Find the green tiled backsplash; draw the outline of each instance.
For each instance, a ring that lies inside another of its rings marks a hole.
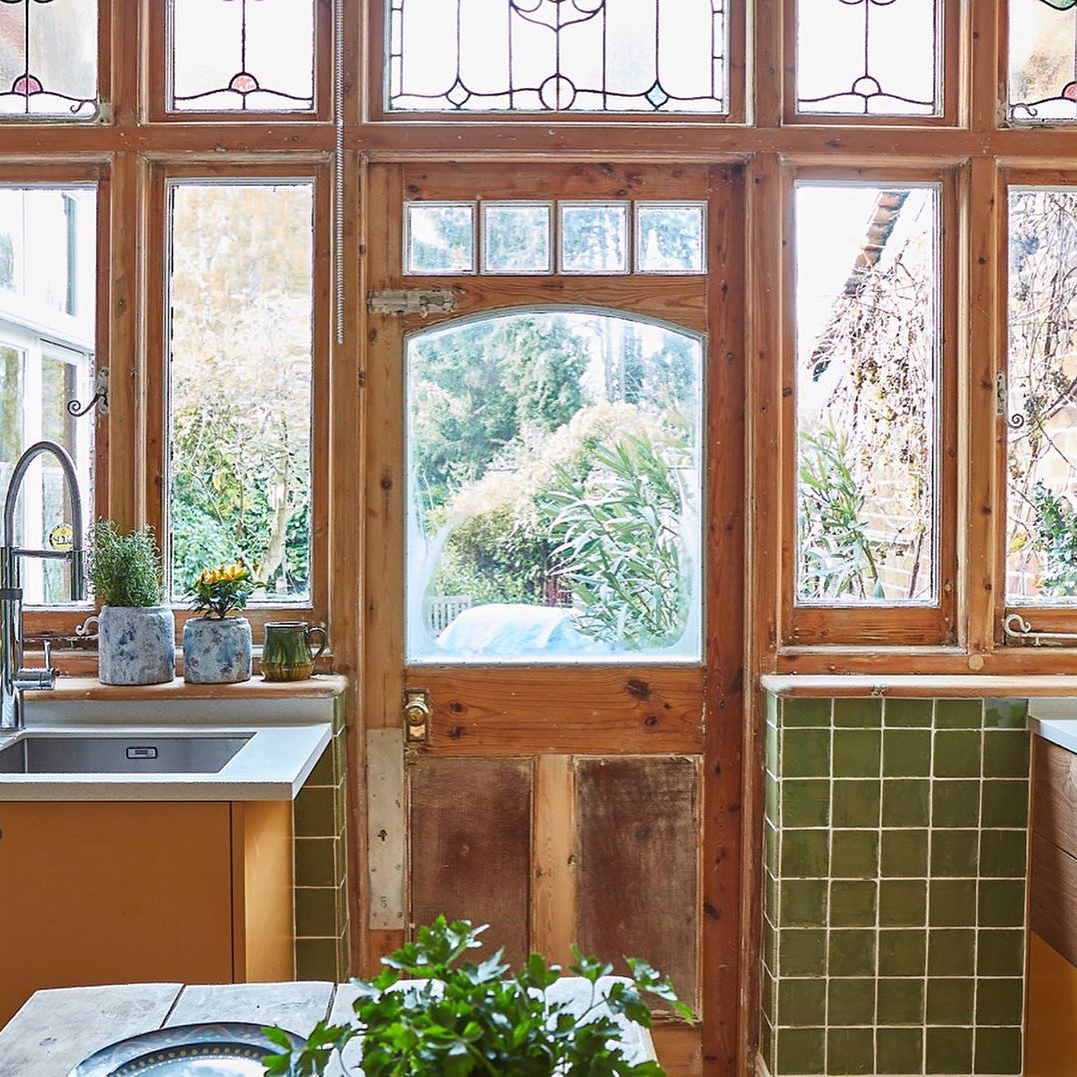
[[[1029,747],[1024,700],[780,699],[772,695],[766,698],[766,792],[761,1042],[764,1059],[773,1077],[831,1074],[1020,1074],[1022,1067]]]
[[[294,802],[296,967],[298,980],[345,982],[349,979],[349,931],[347,893],[346,829],[346,760],[343,697],[337,697],[334,713],[333,738]]]

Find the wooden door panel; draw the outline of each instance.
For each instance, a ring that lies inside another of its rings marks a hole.
[[[446,758],[423,754],[417,757],[409,768],[411,921],[415,925],[427,924],[440,914],[491,926],[484,938],[488,948],[504,947],[507,960],[514,963],[525,959],[529,951],[532,773],[530,760]]]

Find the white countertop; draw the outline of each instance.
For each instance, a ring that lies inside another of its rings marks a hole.
[[[1077,699],[1069,698],[1030,699],[1029,712],[1029,727],[1031,731],[1049,741],[1077,754]]]
[[[0,774],[0,801],[245,801],[294,799],[332,737],[332,699],[313,699],[156,701],[148,705],[136,700],[80,702],[35,699],[27,698],[25,730],[0,736],[0,750],[28,736],[138,738],[173,737],[249,737],[245,745],[216,773],[124,773]]]

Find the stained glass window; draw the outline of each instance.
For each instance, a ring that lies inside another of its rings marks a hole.
[[[391,109],[440,111],[727,112],[726,0],[387,0],[389,20],[388,104]]]
[[[796,30],[797,51],[796,107],[800,114],[933,116],[941,113],[940,70],[942,15],[943,0],[798,0]]]
[[[1012,119],[1018,122],[1077,121],[1077,0],[1010,0],[1009,20],[1009,111]]]
[[[97,0],[0,0],[0,117],[47,117],[86,120],[95,118],[98,112],[97,89]]]
[[[223,112],[228,111],[312,111],[315,103],[314,64],[314,0],[170,0],[171,89],[170,102],[173,111]]]

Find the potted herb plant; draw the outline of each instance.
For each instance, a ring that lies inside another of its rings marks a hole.
[[[164,604],[160,554],[153,530],[149,526],[124,534],[109,521],[101,521],[94,527],[90,543],[89,572],[97,599],[102,603],[98,629],[99,677],[102,683],[114,685],[147,685],[171,681],[175,675],[175,623],[172,609]]]
[[[358,992],[354,1025],[318,1024],[303,1046],[295,1049],[282,1029],[265,1030],[281,1051],[262,1060],[268,1074],[284,1077],[312,1077],[326,1072],[331,1063],[348,1073],[368,1077],[486,1077],[491,1074],[543,1077],[602,1074],[611,1077],[663,1077],[665,1072],[656,1061],[627,1058],[623,1035],[625,1022],[651,1027],[651,1012],[640,993],[648,993],[664,1000],[684,1019],[692,1020],[691,1012],[677,998],[669,982],[645,962],[628,958],[630,978],[607,981],[613,967],[575,951],[575,961],[568,971],[588,988],[583,1001],[552,989],[561,977],[561,969],[534,954],[513,974],[498,952],[477,963],[464,960],[467,951],[476,948],[482,928],[465,921],[449,924],[442,915],[431,926],[420,928],[415,939],[383,961],[386,970],[372,982],[352,981]]]
[[[216,684],[243,682],[250,679],[252,666],[252,635],[250,623],[246,618],[233,615],[243,610],[257,585],[248,566],[241,561],[203,570],[190,586],[188,593],[195,610],[202,613],[202,617],[189,619],[183,627],[184,680],[191,683]]]

